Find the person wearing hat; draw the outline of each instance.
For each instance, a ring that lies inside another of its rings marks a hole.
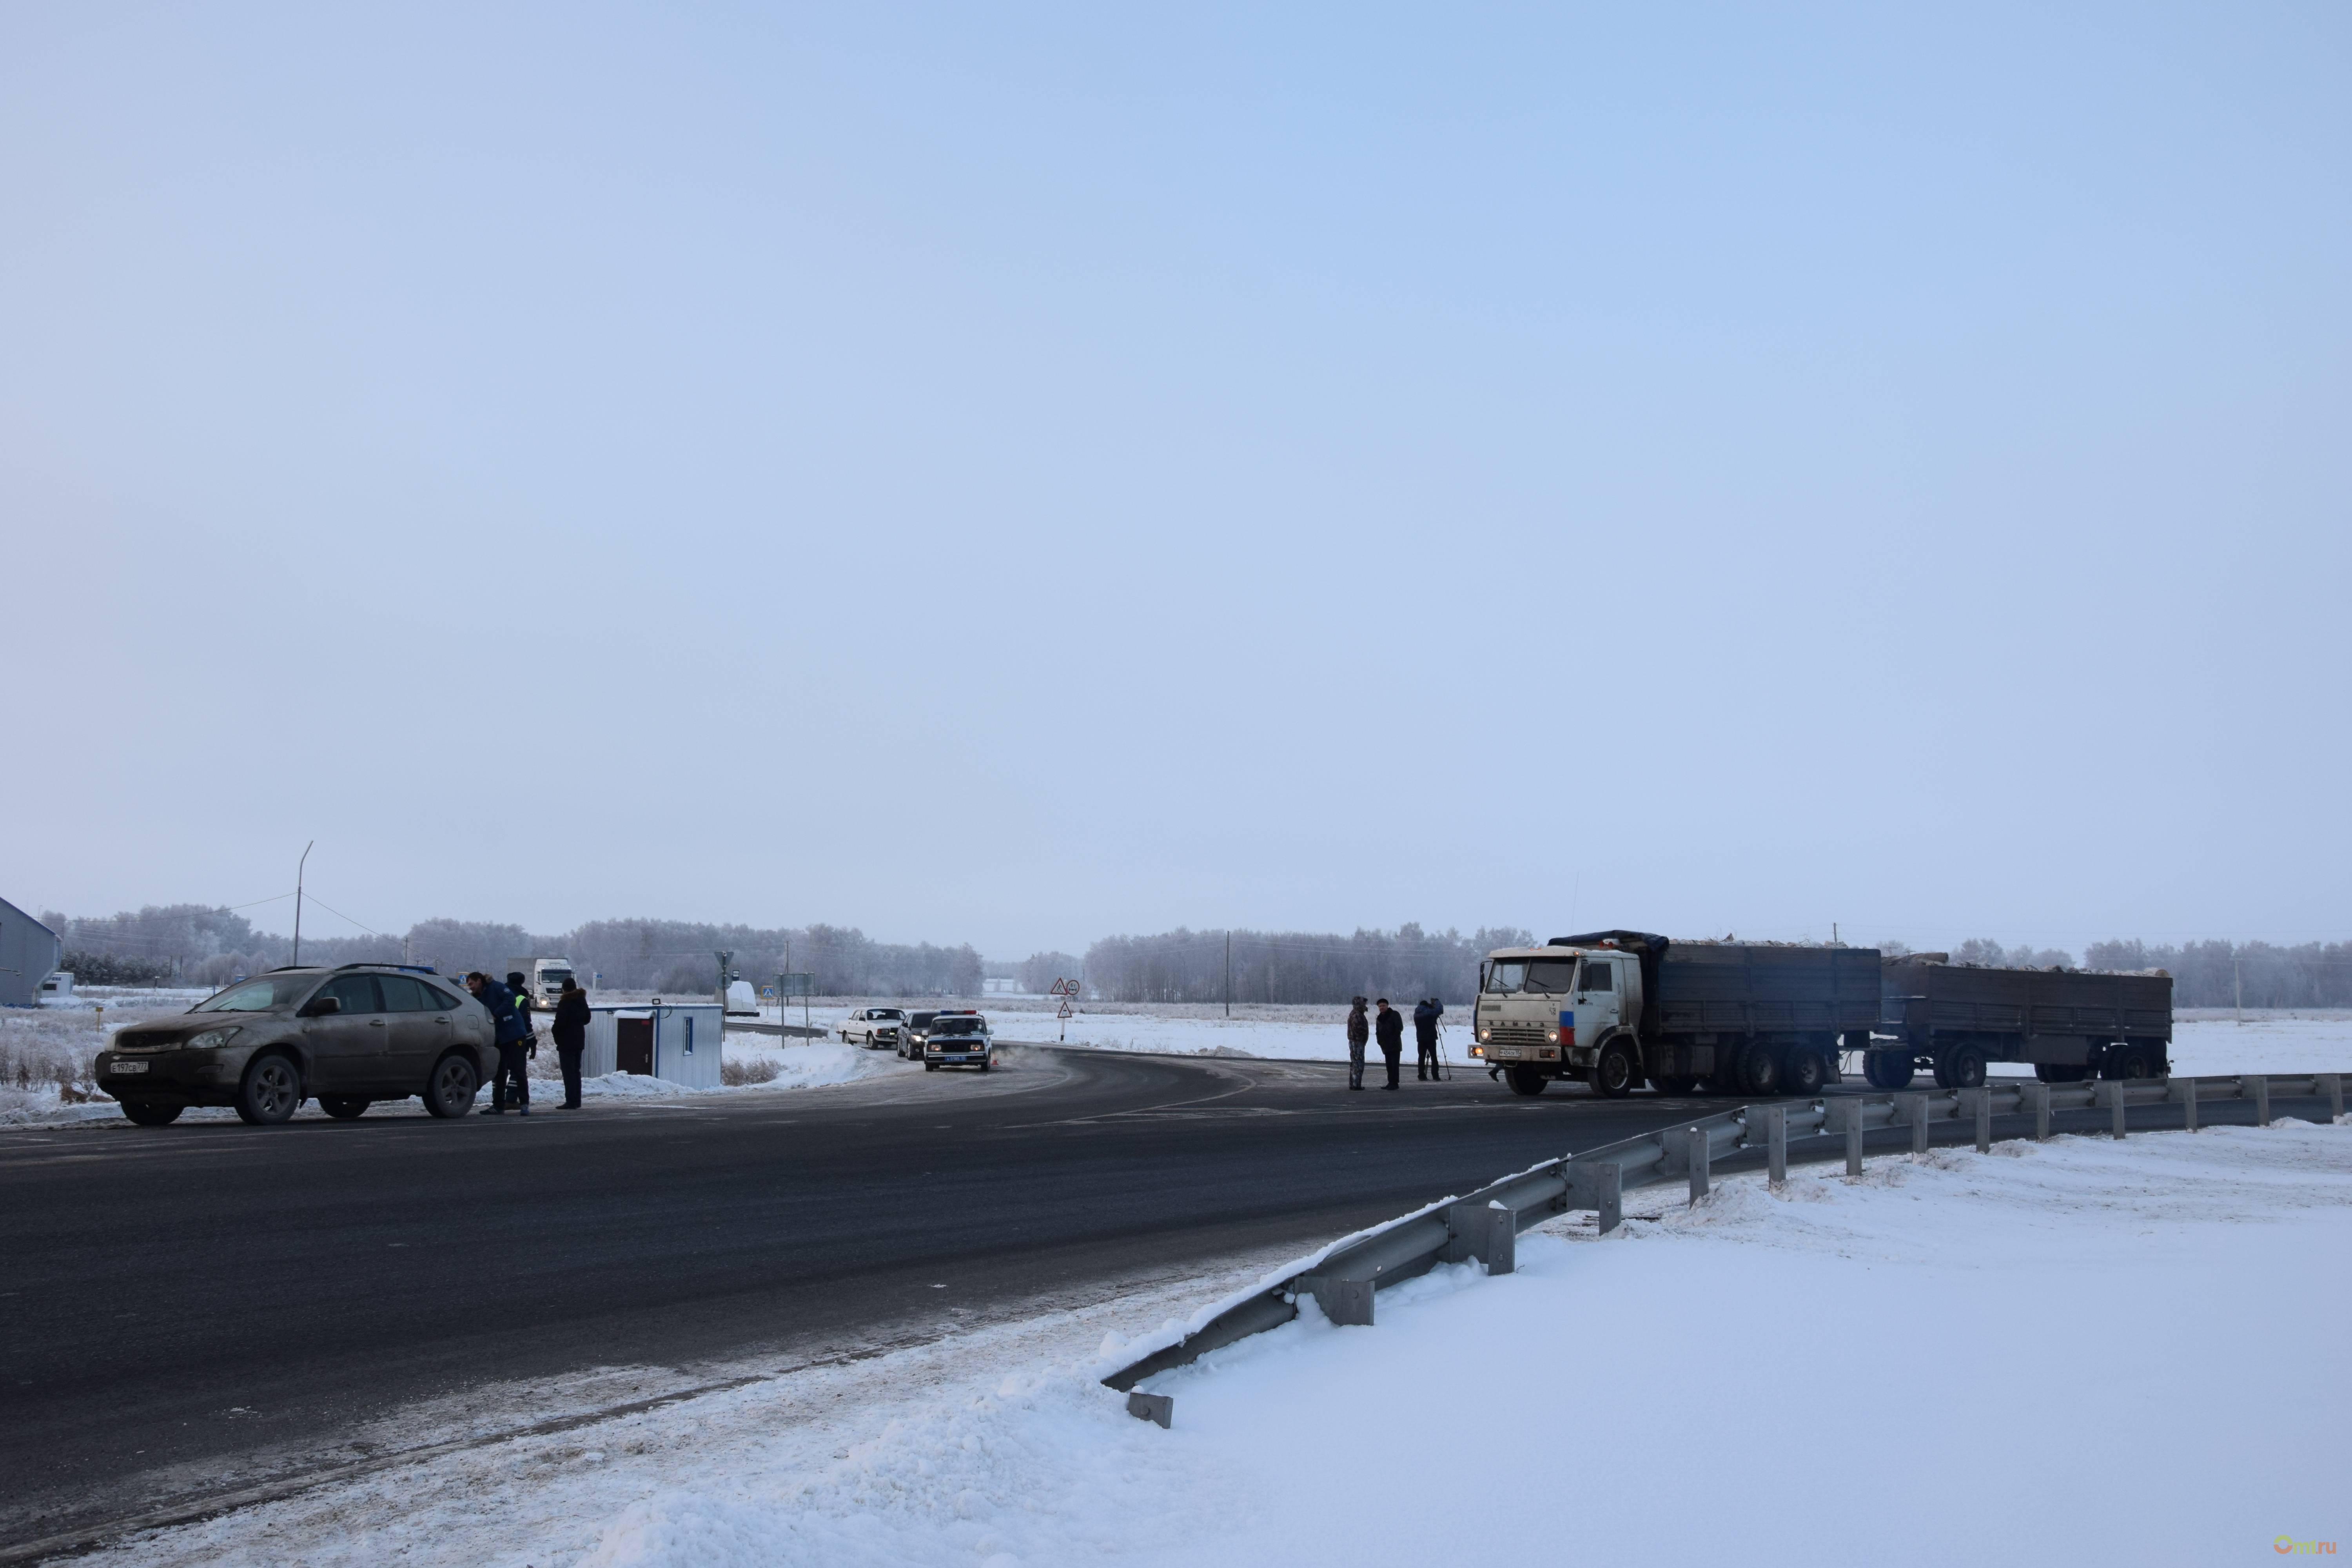
[[[1400,1068],[1402,1045],[1403,1016],[1400,1012],[1392,1008],[1385,997],[1377,1002],[1378,1015],[1375,1024],[1375,1032],[1379,1046],[1385,1061],[1388,1081],[1383,1088],[1392,1092],[1400,1088]]]
[[[582,1083],[582,1064],[585,1030],[591,1016],[586,994],[572,977],[565,978],[554,1014],[552,1035],[558,1053],[565,1088],[564,1109],[581,1109]]]
[[[1365,1062],[1365,1053],[1371,1031],[1366,1015],[1366,999],[1360,995],[1351,999],[1351,1010],[1345,1024],[1349,1048],[1349,1089],[1361,1090]]]
[[[524,1051],[524,1043],[536,1037],[526,1009],[518,1006],[515,993],[481,972],[472,972],[465,979],[468,990],[489,1012],[497,1030],[493,1038],[500,1058],[494,1075],[492,1105],[485,1114],[503,1114],[510,1078],[519,1115],[529,1116],[528,1079]]]
[[[1417,1047],[1417,1079],[1437,1080],[1441,1076],[1439,1065],[1438,1042],[1439,1021],[1444,1010],[1441,1000],[1433,997],[1418,1002],[1413,1016]]]

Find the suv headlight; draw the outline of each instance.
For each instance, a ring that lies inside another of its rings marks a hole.
[[[233,1026],[207,1030],[188,1037],[183,1044],[182,1049],[210,1050],[225,1047],[240,1031],[241,1026]]]

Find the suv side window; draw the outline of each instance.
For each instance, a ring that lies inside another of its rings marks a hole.
[[[430,1005],[424,994],[424,988],[413,978],[403,975],[377,976],[386,1011],[396,1013],[429,1010]]]
[[[447,1011],[461,1005],[460,998],[429,983],[414,981],[427,1010]]]
[[[371,1014],[384,1010],[378,999],[376,976],[360,974],[339,976],[323,988],[320,994],[338,998],[341,1015]]]

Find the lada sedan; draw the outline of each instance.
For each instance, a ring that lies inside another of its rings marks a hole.
[[[205,1000],[181,1017],[125,1027],[97,1060],[98,1087],[121,1103],[127,1117],[142,1126],[165,1126],[189,1106],[230,1106],[249,1124],[284,1123],[310,1097],[332,1118],[357,1119],[374,1102],[419,1096],[436,1118],[465,1116],[497,1061],[492,1018],[481,1003],[429,968],[355,963],[336,968],[286,968],[238,984]]]
[[[970,1066],[987,1072],[992,1064],[993,1037],[985,1017],[975,1010],[941,1011],[933,1016],[924,1039],[922,1058],[927,1071],[948,1066]]]

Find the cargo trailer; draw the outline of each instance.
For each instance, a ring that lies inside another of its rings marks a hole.
[[[1864,1055],[1864,1076],[1874,1088],[1903,1089],[1923,1068],[1942,1089],[1980,1086],[1989,1062],[2031,1063],[2042,1082],[2074,1082],[2091,1076],[2125,1079],[2169,1076],[2173,979],[2164,973],[2109,973],[1951,964],[1943,953],[1887,957],[1881,966],[1880,1036]]]

